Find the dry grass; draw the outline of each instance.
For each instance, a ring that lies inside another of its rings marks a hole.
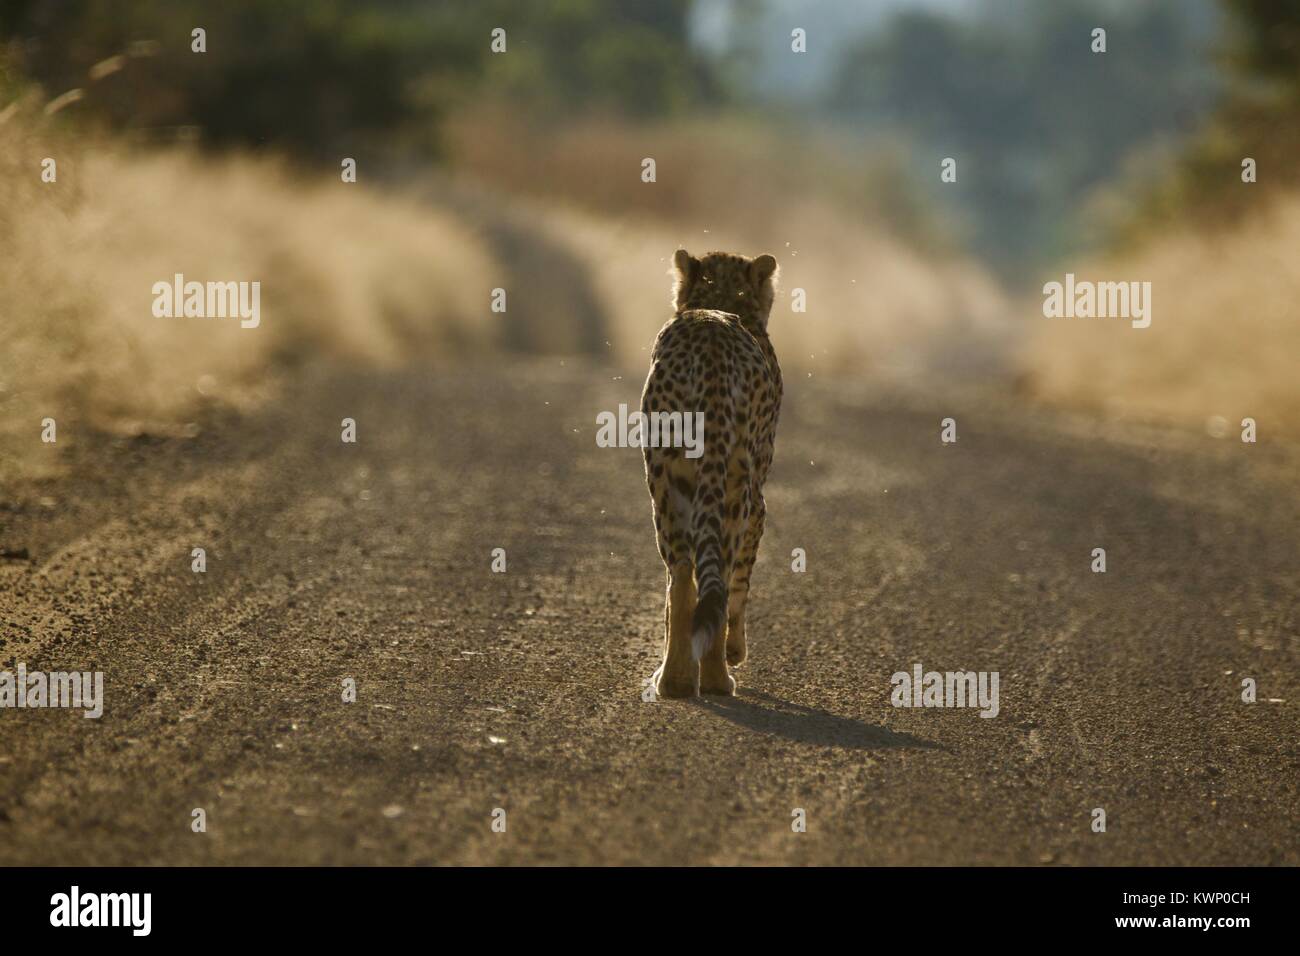
[[[0,354],[0,446],[12,454],[36,441],[42,417],[60,421],[60,443],[76,434],[63,423],[77,421],[118,431],[172,431],[206,401],[244,406],[264,400],[276,364],[313,354],[338,354],[379,362],[397,359],[414,346],[433,348],[488,342],[484,289],[492,269],[488,254],[473,234],[446,215],[330,178],[306,184],[279,163],[249,159],[208,161],[181,150],[134,154],[113,143],[70,141],[30,117],[10,115],[1,130],[6,146],[0,159],[0,320],[6,343]],[[261,327],[243,330],[233,319],[154,318],[152,285],[179,272],[194,280],[261,281]],[[41,159],[47,155],[58,159],[58,183],[40,182]]]
[[[1078,279],[1151,280],[1154,318],[1149,329],[1133,329],[1125,320],[1039,319],[1022,360],[1036,394],[1054,402],[1102,411],[1112,415],[1199,426],[1218,416],[1235,425],[1244,417],[1256,418],[1262,431],[1300,433],[1300,321],[1295,310],[1300,293],[1300,196],[1292,196],[1231,232],[1185,232],[1152,241],[1142,251],[1077,272]]]
[[[459,116],[449,124],[449,149],[457,165],[499,192],[532,200],[512,202],[532,227],[569,250],[586,267],[608,317],[610,344],[618,361],[640,365],[658,327],[668,316],[669,265],[674,248],[774,254],[781,266],[780,295],[774,310],[773,335],[786,363],[796,369],[851,374],[890,372],[906,378],[926,374],[957,356],[987,356],[990,344],[1006,334],[1007,305],[996,283],[980,268],[927,237],[928,225],[901,234],[899,223],[925,217],[910,201],[897,170],[821,133],[793,135],[739,120],[640,125],[591,118],[561,128],[538,130],[525,119],[486,108]],[[789,293],[797,287],[807,291],[807,313],[792,313]],[[641,182],[641,159],[656,158],[657,182]]]
[[[648,362],[648,348],[660,326],[670,317],[670,270],[673,250],[682,245],[698,255],[715,248],[752,255],[770,251],[781,265],[778,294],[771,321],[771,333],[788,370],[856,376],[867,373],[905,380],[927,375],[965,344],[986,343],[998,338],[1005,311],[999,290],[980,270],[966,264],[940,264],[928,261],[885,236],[868,232],[821,208],[792,209],[785,220],[787,240],[776,243],[737,233],[676,229],[661,224],[599,218],[570,208],[548,208],[536,215],[535,224],[585,262],[605,312],[612,355],[620,364],[640,367]],[[807,312],[793,313],[791,292],[799,287],[806,291]]]
[[[313,181],[282,163],[248,158],[206,159],[182,149],[137,152],[110,141],[60,136],[33,115],[20,113],[2,121],[6,147],[0,161],[0,317],[6,340],[0,356],[0,451],[11,464],[16,455],[40,453],[39,422],[49,416],[60,422],[59,442],[76,441],[77,423],[124,433],[182,431],[206,403],[248,408],[272,398],[282,367],[324,355],[381,363],[434,352],[455,353],[499,346],[502,329],[487,309],[490,287],[510,276],[557,287],[527,289],[530,300],[550,303],[535,315],[537,347],[558,351],[575,290],[499,259],[484,243],[489,217],[445,212],[424,202],[343,184],[328,172]],[[1006,304],[995,283],[969,261],[919,252],[857,206],[836,204],[823,188],[799,192],[800,176],[818,177],[812,166],[755,163],[728,174],[729,158],[713,155],[695,127],[665,132],[657,195],[639,183],[640,129],[599,127],[548,154],[546,175],[565,190],[510,181],[528,165],[487,148],[476,171],[492,205],[565,253],[594,288],[616,365],[641,369],[656,331],[668,317],[669,262],[676,247],[774,253],[783,268],[772,330],[786,366],[796,373],[888,374],[915,381],[1005,335]],[[243,330],[235,319],[154,318],[152,286],[180,272],[191,280],[261,281],[261,327]],[[58,158],[58,183],[39,181],[43,156]],[[793,313],[788,294],[797,287],[807,292],[807,313]],[[817,169],[857,175],[831,158]],[[630,185],[610,179],[614,167],[627,171]],[[654,194],[667,205],[637,205]]]

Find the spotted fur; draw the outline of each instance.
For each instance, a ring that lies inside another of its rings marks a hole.
[[[641,405],[642,412],[704,412],[703,455],[691,460],[681,448],[644,448],[646,475],[652,501],[659,550],[668,570],[664,656],[655,678],[657,693],[666,697],[692,696],[700,692],[732,695],[736,684],[728,669],[746,659],[745,606],[766,512],[762,491],[771,462],[782,391],[780,369],[766,330],[774,295],[776,261],[767,254],[753,259],[715,252],[698,259],[679,249],[675,255],[674,316],[657,335]]]

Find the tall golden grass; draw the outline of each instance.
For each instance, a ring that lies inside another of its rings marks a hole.
[[[1292,195],[1228,231],[1188,230],[1152,238],[1139,250],[1103,260],[1075,273],[1079,280],[1151,280],[1153,310],[1150,328],[1133,329],[1127,321],[1112,319],[1034,319],[1033,333],[1020,359],[1034,394],[1052,402],[1100,411],[1110,415],[1200,427],[1220,417],[1233,426],[1248,416],[1272,432],[1300,433],[1300,210],[1300,196]]]
[[[247,158],[207,160],[181,148],[137,153],[111,141],[62,136],[38,116],[11,109],[0,128],[0,325],[5,340],[0,359],[0,439],[10,451],[33,441],[43,417],[78,420],[115,431],[171,431],[207,401],[246,407],[265,398],[279,360],[333,353],[381,362],[397,360],[415,343],[427,349],[488,343],[491,334],[483,321],[492,258],[474,233],[445,213],[326,176],[312,181],[280,162]],[[193,280],[261,281],[261,326],[242,330],[237,320],[154,318],[152,285],[179,273]],[[47,156],[57,161],[57,183],[41,182],[41,162]]]
[[[84,133],[61,135],[38,110],[9,109],[0,119],[6,148],[0,155],[0,277],[0,451],[12,463],[15,451],[35,446],[42,417],[60,421],[60,442],[76,436],[67,421],[123,433],[175,433],[211,402],[246,409],[269,399],[289,364],[331,355],[379,363],[498,347],[503,323],[520,319],[489,313],[490,289],[516,273],[487,242],[494,227],[465,204],[447,206],[340,182],[336,173],[303,173],[282,160],[203,157],[183,147],[142,150]],[[674,248],[773,253],[781,264],[781,289],[771,326],[785,365],[798,373],[933,375],[936,362],[1005,336],[1008,310],[998,285],[969,260],[920,251],[924,243],[899,238],[872,204],[836,203],[834,188],[796,189],[800,175],[870,176],[839,159],[785,169],[768,150],[751,164],[719,152],[717,135],[696,126],[661,131],[672,145],[654,188],[639,183],[642,130],[602,125],[547,157],[548,187],[516,182],[528,164],[495,149],[499,128],[452,151],[488,205],[569,258],[596,295],[614,365],[643,368],[656,331],[669,315],[669,266]],[[244,330],[235,319],[154,318],[152,286],[178,273],[193,281],[261,281],[261,326]],[[553,287],[514,290],[548,305],[528,320],[539,325],[529,340],[552,352],[566,349],[566,304],[577,300],[560,277],[538,276],[527,278]],[[663,206],[643,203],[666,180],[686,191]],[[57,159],[58,182],[41,182],[41,160]],[[790,293],[805,289],[807,312],[793,312]]]
[[[886,378],[896,381],[928,377],[965,344],[989,345],[1004,335],[1005,307],[1001,291],[981,270],[967,263],[933,263],[890,238],[844,221],[825,208],[792,206],[784,216],[786,240],[775,241],[734,230],[702,230],[643,221],[611,220],[568,207],[543,207],[535,212],[534,227],[573,252],[587,267],[606,318],[611,355],[619,365],[644,366],[654,335],[670,315],[670,271],[673,251],[680,245],[699,255],[715,249],[753,255],[770,251],[780,263],[778,294],[769,327],[785,368],[801,372]],[[799,288],[806,293],[806,312],[795,312],[792,293]]]

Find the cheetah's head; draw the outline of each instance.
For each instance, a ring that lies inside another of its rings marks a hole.
[[[714,309],[738,315],[747,326],[755,326],[757,331],[765,332],[774,297],[774,287],[777,265],[773,255],[761,255],[753,259],[721,252],[711,252],[698,259],[692,256],[684,249],[678,249],[674,257],[675,272],[674,305],[678,311],[694,308]]]

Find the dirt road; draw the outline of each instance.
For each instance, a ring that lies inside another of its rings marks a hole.
[[[1300,650],[1300,509],[1288,450],[1196,435],[1097,427],[978,396],[908,397],[800,377],[789,383],[750,615],[751,653],[736,700],[642,701],[661,637],[663,582],[637,450],[595,447],[595,414],[638,398],[640,380],[585,360],[512,359],[476,367],[308,371],[259,417],[212,419],[195,439],[109,441],[59,424],[67,478],[0,490],[0,605],[0,668],[103,670],[106,704],[99,721],[68,710],[0,710],[0,864],[136,864],[443,863],[1300,864]],[[923,668],[999,673],[1000,710],[892,708],[890,675]],[[939,420],[957,419],[958,443],[940,444]],[[343,417],[357,420],[357,444],[339,441]],[[1241,702],[1242,678],[1258,681],[1258,703]],[[1106,548],[1107,573],[1090,571],[1094,547]],[[207,549],[207,572],[191,571],[193,547]],[[806,549],[807,572],[791,572],[792,549]],[[492,573],[492,549],[505,548],[507,572]],[[206,811],[207,832],[191,832],[193,809]],[[1106,810],[1106,832],[1092,832],[1093,808]],[[344,678],[356,680],[356,703],[342,701]],[[505,809],[505,833],[493,832],[493,809]],[[794,810],[806,811],[806,832],[792,832]]]

